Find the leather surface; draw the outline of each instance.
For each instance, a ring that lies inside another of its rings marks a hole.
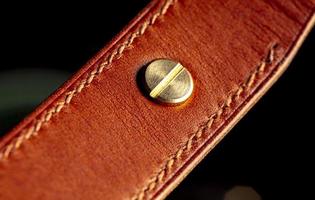
[[[240,0],[232,1],[185,0],[181,1],[154,1],[134,20],[106,47],[86,65],[70,80],[5,137],[0,144],[0,199],[83,199],[133,199],[164,197],[223,136],[231,127],[254,103],[287,65],[287,61],[304,34],[314,11],[315,4],[314,0],[266,1],[254,1],[250,3]],[[178,107],[161,106],[146,98],[139,87],[138,72],[145,65],[158,58],[167,58],[179,61],[191,72],[195,82],[194,97],[186,103]]]

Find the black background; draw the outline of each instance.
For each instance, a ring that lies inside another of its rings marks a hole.
[[[282,77],[229,134],[183,182],[169,197],[169,199],[223,199],[225,192],[238,185],[250,186],[264,199],[281,199],[290,198],[301,199],[314,196],[312,185],[314,170],[314,142],[313,137],[314,131],[312,127],[314,116],[313,95],[314,91],[313,76],[315,45],[315,31],[312,31],[291,65]],[[0,114],[0,132],[4,133],[12,127],[36,106],[39,102],[43,100],[42,96],[46,97],[111,39],[131,19],[146,5],[147,1],[143,0],[135,0],[131,1],[119,1],[102,4],[93,3],[65,5],[64,3],[26,4],[0,5],[0,22],[1,26],[0,49],[0,74],[22,73],[26,69],[37,71],[45,69],[53,69],[63,74],[61,79],[52,83],[47,90],[42,92],[33,104],[23,104],[4,108]],[[23,80],[17,78],[14,82],[18,83],[16,95],[23,102]],[[29,80],[35,91],[38,86],[43,84],[43,80],[37,78]],[[3,88],[11,89],[11,82],[0,81]],[[2,92],[0,98],[11,98]]]

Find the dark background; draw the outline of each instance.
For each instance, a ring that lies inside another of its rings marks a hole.
[[[169,199],[257,199],[259,196],[264,199],[302,199],[314,197],[314,191],[312,184],[314,173],[314,145],[312,123],[314,110],[313,101],[314,85],[313,70],[315,63],[313,59],[315,51],[315,31],[312,31],[294,60],[286,72],[271,89],[229,134],[183,182],[169,197]],[[0,5],[0,53],[0,136],[15,125],[77,70],[107,42],[147,4],[147,0],[109,2],[104,5],[93,3],[65,5],[64,3],[26,4]]]

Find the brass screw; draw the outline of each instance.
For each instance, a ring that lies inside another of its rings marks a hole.
[[[178,62],[173,61],[165,59],[156,60],[149,64],[145,72],[145,80],[149,93],[150,97],[164,103],[172,104],[176,104],[181,103],[187,100],[191,95],[193,91],[194,86],[192,77],[188,70],[184,67]]]

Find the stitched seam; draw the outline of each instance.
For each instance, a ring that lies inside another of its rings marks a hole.
[[[126,40],[117,46],[109,55],[104,61],[97,65],[97,67],[89,73],[88,73],[87,77],[80,81],[80,83],[73,89],[65,93],[65,95],[58,100],[53,107],[45,110],[39,117],[32,122],[32,126],[25,128],[21,130],[19,135],[15,137],[6,145],[0,150],[0,162],[6,159],[26,141],[35,136],[36,136],[43,125],[50,121],[51,118],[59,113],[64,107],[70,103],[74,96],[78,94],[93,81],[95,77],[102,73],[104,69],[109,67],[112,62],[120,58],[127,47],[130,47],[134,40],[144,34],[148,27],[154,24],[158,18],[164,15],[172,4],[176,3],[176,0],[164,0],[163,4],[160,7],[155,14],[152,15],[139,26],[139,28],[128,36]]]
[[[274,62],[275,58],[275,51],[278,45],[274,44],[268,51],[267,55],[259,64],[254,71],[252,71],[246,80],[242,82],[234,92],[230,94],[216,112],[209,116],[208,119],[199,126],[196,132],[193,133],[185,143],[185,144],[178,149],[175,154],[171,155],[156,175],[148,181],[142,189],[135,195],[130,199],[135,200],[139,200],[143,199],[159,185],[165,179],[172,169],[176,163],[184,154],[189,152],[194,144],[198,142],[200,138],[205,137],[205,132],[211,130],[215,123],[218,123],[220,119],[223,119],[225,115],[227,115],[233,103],[248,92],[255,86],[257,82],[257,78],[267,72],[268,67]],[[207,134],[207,138],[214,136],[214,132]]]

